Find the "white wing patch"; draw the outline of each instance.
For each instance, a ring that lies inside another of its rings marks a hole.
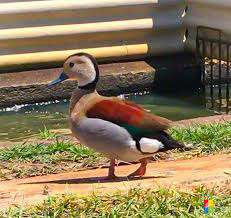
[[[158,151],[163,148],[164,148],[164,145],[159,141],[155,139],[145,138],[141,138],[140,142],[139,140],[140,146],[141,151],[147,153],[145,152],[150,153],[154,153]]]

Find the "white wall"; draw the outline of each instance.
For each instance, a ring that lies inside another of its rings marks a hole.
[[[183,41],[185,32],[182,15],[185,8],[185,1],[181,0],[102,0],[99,1],[91,0],[78,1],[76,0],[45,0],[41,1],[1,0],[0,7],[0,69],[14,70],[21,66],[25,69],[35,69],[39,67],[46,67],[60,65],[65,58],[71,54],[81,51],[90,52],[98,58],[114,60],[126,58],[130,57],[135,58],[153,55],[159,55],[183,51],[184,47]]]

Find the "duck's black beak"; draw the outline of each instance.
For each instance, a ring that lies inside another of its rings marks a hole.
[[[59,77],[48,84],[48,87],[51,87],[62,82],[63,81],[67,80],[69,77],[63,72],[62,72]]]

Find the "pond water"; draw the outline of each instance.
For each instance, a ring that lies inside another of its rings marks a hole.
[[[69,103],[68,100],[60,100],[62,101],[49,102],[37,104],[16,106],[11,108],[2,109],[0,112],[0,140],[17,141],[22,138],[25,138],[37,133],[46,126],[49,129],[53,129],[68,128],[67,115],[68,117],[68,107]],[[174,120],[178,120],[190,118],[195,118],[195,117],[212,115],[214,113],[208,110],[204,107],[203,98],[199,91],[194,93],[175,93],[171,94],[149,93],[138,93],[129,95],[125,95],[125,98],[133,101],[143,106],[147,109],[156,114]]]

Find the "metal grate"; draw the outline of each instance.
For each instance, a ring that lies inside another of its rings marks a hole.
[[[227,113],[231,112],[230,85],[231,79],[230,64],[231,60],[230,56],[231,54],[230,50],[231,46],[231,42],[223,40],[223,34],[221,30],[203,26],[199,26],[197,29],[196,45],[197,55],[199,63],[202,67],[202,84],[203,90],[205,94],[205,100],[206,106],[215,111],[219,113]]]

